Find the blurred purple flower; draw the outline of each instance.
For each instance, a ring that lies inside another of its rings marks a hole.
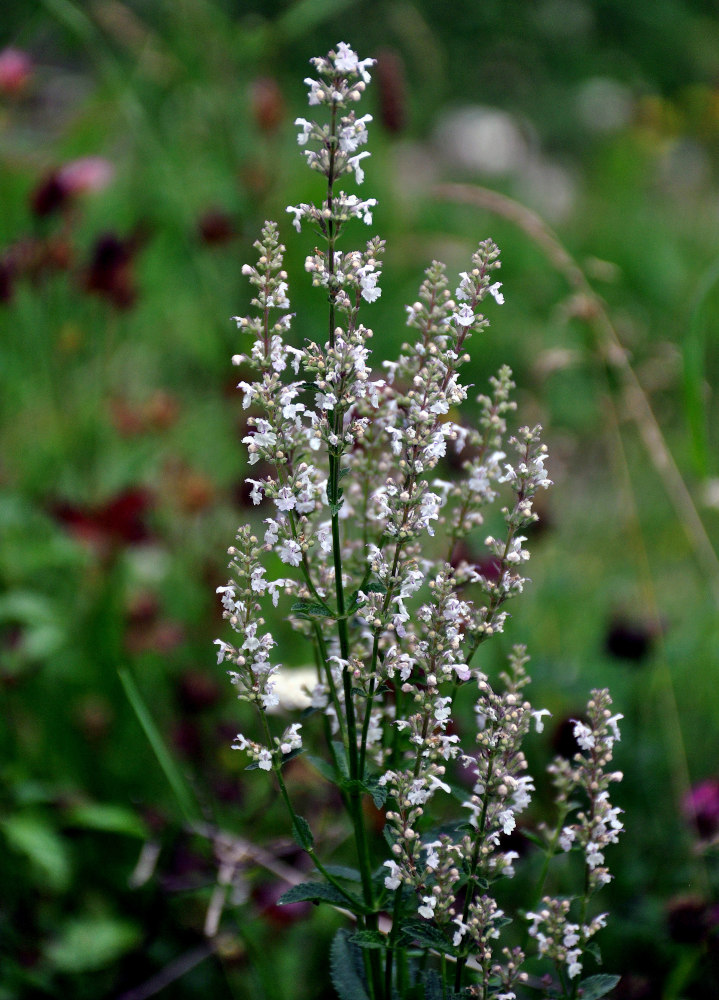
[[[714,777],[706,779],[693,787],[685,797],[683,804],[683,812],[686,819],[694,825],[700,838],[705,841],[712,840],[719,835],[719,778]]]

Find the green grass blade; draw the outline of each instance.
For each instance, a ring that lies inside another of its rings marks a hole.
[[[185,820],[191,823],[199,821],[197,807],[187,782],[182,774],[155,724],[130,672],[125,668],[119,668],[118,674],[130,704],[154,752],[158,762],[177,800]]]
[[[702,275],[693,301],[687,334],[682,345],[684,404],[690,439],[691,456],[696,472],[706,478],[710,473],[708,418],[705,388],[706,378],[706,318],[703,311],[707,300],[719,281],[719,260],[716,260]]]

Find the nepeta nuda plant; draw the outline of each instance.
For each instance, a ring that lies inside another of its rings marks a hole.
[[[477,427],[469,427],[456,416],[468,392],[460,377],[470,341],[490,325],[481,310],[502,304],[499,251],[491,239],[480,243],[467,270],[451,285],[442,264],[432,263],[405,320],[413,336],[395,359],[371,370],[365,309],[380,296],[383,242],[374,237],[361,249],[347,248],[343,238],[371,220],[375,201],[342,190],[343,180],[362,184],[370,115],[355,114],[373,65],[341,42],[328,56],[311,60],[318,76],[305,82],[322,121],[296,119],[307,164],[326,179],[321,202],[288,207],[297,231],[309,230],[318,242],[306,256],[305,268],[326,304],[326,340],[297,347],[288,342],[292,319],[278,226],[267,221],[257,243],[258,263],[242,268],[254,288],[253,316],[235,319],[248,347],[232,360],[254,375],[239,384],[249,416],[248,462],[270,472],[248,480],[263,523],[240,528],[231,555],[232,580],[219,589],[235,642],[218,641],[218,663],[226,663],[239,698],[256,706],[258,724],[252,735],[238,734],[234,746],[250,755],[251,767],[274,774],[296,840],[313,861],[317,878],[286,891],[284,901],[321,900],[354,916],[355,926],[339,931],[332,948],[332,978],[341,1000],[474,996],[510,1000],[532,988],[549,997],[602,996],[617,978],[580,979],[588,945],[607,915],[590,916],[590,897],[610,878],[603,855],[623,827],[609,800],[609,785],[622,776],[608,770],[618,730],[607,691],[596,691],[574,731],[581,750],[572,762],[557,760],[550,768],[556,788],[555,823],[537,834],[546,858],[532,897],[512,919],[496,900],[501,881],[513,876],[519,856],[505,845],[535,791],[522,745],[532,726],[541,732],[545,714],[525,699],[527,655],[517,646],[496,682],[482,670],[480,647],[506,626],[506,604],[525,587],[526,530],[535,520],[535,492],[549,487],[539,427],[524,427],[507,439],[507,418],[513,412],[511,371],[504,366],[479,398]],[[338,786],[353,836],[355,870],[330,865],[307,820],[296,813],[282,772],[286,763],[309,748],[320,776]],[[287,615],[313,655],[317,676],[308,712],[278,731],[276,641],[265,627],[265,613]],[[552,856],[569,851],[580,854],[586,878],[575,899],[543,894]],[[479,566],[462,556],[503,492],[502,533],[482,539],[488,553]],[[372,840],[362,805],[367,796],[385,813],[384,839]],[[471,731],[454,709],[462,687],[475,703]],[[462,472],[452,481],[437,477],[438,463],[452,451]],[[543,962],[523,954],[532,942]],[[267,575],[280,563],[285,567],[279,580]],[[538,980],[547,962],[554,976]]]

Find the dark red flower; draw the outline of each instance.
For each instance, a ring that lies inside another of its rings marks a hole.
[[[133,305],[137,297],[133,268],[134,258],[139,247],[139,241],[136,235],[123,239],[111,233],[98,238],[93,247],[90,262],[83,272],[82,283],[86,291],[103,296],[119,309],[126,309]]]
[[[142,488],[130,488],[119,493],[103,504],[95,505],[74,504],[66,501],[57,502],[50,509],[55,518],[77,537],[99,547],[121,544],[136,544],[150,541],[151,535],[145,519],[152,505],[152,498],[148,491]]]
[[[617,617],[611,622],[606,634],[605,643],[605,650],[613,657],[638,663],[645,659],[651,651],[655,636],[652,630],[646,624]]]
[[[103,158],[94,156],[81,158],[69,162],[47,174],[30,195],[30,206],[35,215],[43,217],[53,214],[68,205],[79,195],[104,189],[110,181],[114,173],[114,168],[110,162]]]
[[[271,77],[262,77],[254,80],[251,85],[250,92],[250,106],[257,126],[266,133],[274,133],[281,124],[285,115],[285,104],[283,94],[277,81]]]
[[[699,944],[705,937],[710,927],[710,908],[705,901],[696,897],[681,897],[673,900],[669,903],[667,910],[667,925],[670,936],[674,941],[685,944]]]
[[[60,181],[57,172],[53,171],[44,178],[31,193],[30,204],[32,212],[39,217],[45,217],[58,211],[66,205],[70,198],[70,193]]]
[[[404,64],[400,55],[394,49],[382,49],[377,54],[376,77],[379,93],[380,116],[383,125],[390,133],[400,133],[405,129],[407,122],[407,90]]]
[[[686,796],[683,803],[683,812],[688,821],[693,824],[702,840],[713,840],[719,833],[719,778],[709,778],[694,786]]]
[[[206,211],[198,221],[198,230],[202,242],[208,245],[219,245],[229,242],[237,235],[236,227],[231,217],[223,211],[214,209]]]

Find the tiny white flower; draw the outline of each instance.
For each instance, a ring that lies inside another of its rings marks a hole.
[[[395,890],[401,886],[401,880],[399,877],[401,870],[398,864],[392,860],[384,861],[384,867],[388,867],[390,870],[390,874],[386,876],[384,882],[387,889]]]
[[[297,138],[297,140],[299,145],[305,145],[308,141],[310,135],[312,131],[313,125],[304,118],[297,118],[294,124],[303,126]]]
[[[317,81],[310,78],[305,78],[304,83],[309,87],[308,102],[310,106],[317,105],[323,103],[324,97],[324,92],[321,84]]]
[[[369,151],[364,151],[348,158],[348,164],[355,173],[356,182],[359,184],[363,183],[364,177],[364,171],[359,162],[370,155]]]
[[[302,551],[299,543],[293,540],[286,540],[277,550],[279,556],[282,562],[295,566],[299,566],[302,560]]]
[[[305,208],[302,204],[298,206],[287,206],[286,212],[294,214],[293,225],[299,234],[301,231],[301,221],[305,213]]]
[[[535,729],[537,733],[543,732],[544,728],[543,716],[551,716],[550,710],[546,709],[541,709],[539,710],[532,710],[531,713],[535,723]]]
[[[595,737],[590,728],[585,724],[580,721],[572,720],[574,724],[573,733],[574,737],[582,750],[589,750],[593,748],[596,742]]]
[[[453,314],[451,318],[458,326],[467,327],[471,326],[475,320],[475,316],[472,308],[468,305],[462,305],[458,311]]]
[[[214,640],[214,644],[218,646],[217,659],[217,664],[220,665],[225,659],[228,653],[232,653],[232,647],[228,644],[219,639]]]
[[[290,487],[282,487],[274,501],[280,511],[289,511],[295,508],[296,504],[296,499]]]
[[[250,493],[250,497],[254,505],[258,505],[262,500],[263,496],[262,492],[265,485],[262,481],[258,481],[247,477],[245,481],[252,484],[253,487]]]

